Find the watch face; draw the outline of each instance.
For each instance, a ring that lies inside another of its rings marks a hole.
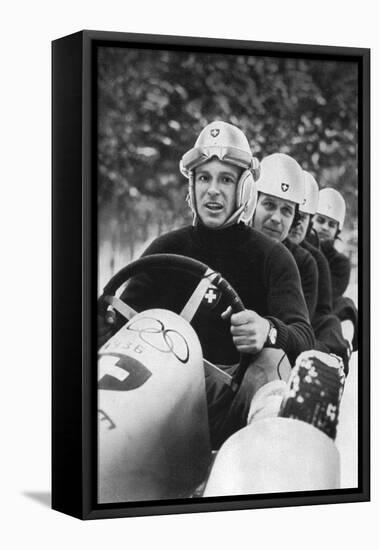
[[[276,344],[277,334],[277,329],[275,327],[271,327],[270,331],[269,332],[269,340],[272,345],[274,345]]]

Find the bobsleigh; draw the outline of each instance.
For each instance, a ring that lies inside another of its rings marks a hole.
[[[213,463],[209,432],[204,371],[205,365],[210,368],[227,384],[236,389],[243,379],[248,363],[243,355],[233,378],[204,359],[199,339],[190,323],[210,285],[214,285],[223,292],[234,313],[245,309],[236,292],[222,276],[200,262],[174,254],[157,254],[144,257],[128,265],[115,275],[104,288],[98,302],[99,314],[105,317],[110,307],[127,319],[127,323],[99,348],[98,359],[98,502],[102,504],[199,496],[199,486],[203,487],[201,496],[210,497],[224,495],[339,488],[339,455],[333,441],[318,429],[303,422],[287,418],[259,418],[234,434],[223,444]],[[200,280],[180,315],[164,309],[150,309],[138,313],[116,296],[116,292],[131,277],[146,271],[168,267],[180,271],[190,272]]]
[[[214,285],[225,294],[234,312],[244,309],[241,301],[227,281],[200,262],[181,256],[166,254],[158,254],[139,259],[125,267],[110,280],[99,299],[99,314],[105,316],[109,306],[128,319],[127,323],[100,348],[98,354],[98,499],[99,503],[177,498],[189,495],[202,483],[207,473],[212,458],[209,434],[204,373],[204,360],[199,339],[190,323],[210,285]],[[152,309],[138,313],[116,297],[116,292],[129,278],[142,272],[166,267],[191,273],[200,280],[180,315],[164,309]],[[244,369],[243,364],[237,376],[233,379],[215,366],[217,373],[227,383],[236,384]]]
[[[201,346],[196,334],[192,328],[183,318],[168,310],[152,309],[136,315],[99,350],[98,416],[99,468],[99,502],[172,498],[186,495],[196,488],[205,476],[211,454],[207,423],[207,412]]]

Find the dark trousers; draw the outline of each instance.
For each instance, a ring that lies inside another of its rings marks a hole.
[[[287,381],[291,368],[287,357],[283,350],[270,348],[264,348],[258,355],[253,356],[239,387],[234,391],[217,377],[212,369],[207,369],[205,377],[210,433],[212,448],[217,450],[228,437],[246,425],[251,401],[258,389],[268,382],[279,379]],[[233,376],[239,365],[234,365],[221,368]]]
[[[343,360],[345,373],[347,375],[349,371],[349,362],[350,356],[349,343],[345,339],[342,332],[341,321],[336,314],[329,314],[314,320],[312,324],[316,338],[316,345],[315,349],[328,353],[332,353],[338,356]]]

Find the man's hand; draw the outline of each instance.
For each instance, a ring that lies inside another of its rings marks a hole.
[[[231,332],[235,346],[240,353],[257,353],[262,350],[266,342],[270,327],[269,321],[251,310],[246,310],[238,313],[232,314],[231,306],[221,315],[224,320],[230,317],[231,327]]]

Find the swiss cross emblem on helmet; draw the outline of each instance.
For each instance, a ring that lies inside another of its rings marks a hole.
[[[217,305],[219,301],[221,296],[221,292],[217,287],[212,284],[210,284],[210,285],[205,293],[201,303],[202,306],[207,308],[208,309],[213,309]]]
[[[281,183],[281,188],[283,192],[284,192],[288,191],[289,187],[289,184],[285,183]]]
[[[215,128],[210,131],[212,132],[210,132],[212,137],[215,138],[219,135],[220,131],[220,129]]]

